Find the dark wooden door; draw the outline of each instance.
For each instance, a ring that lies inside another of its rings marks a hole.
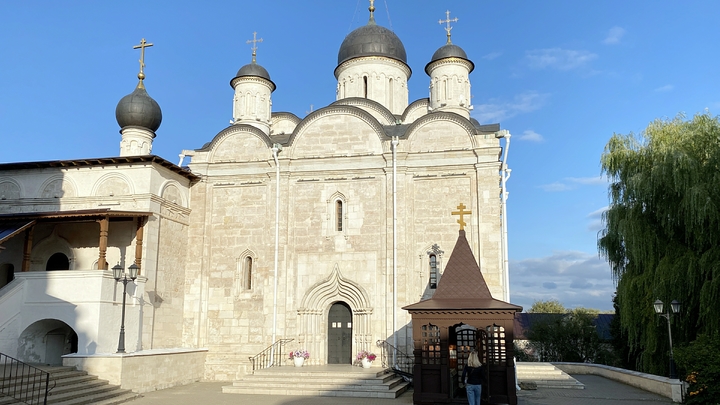
[[[352,364],[352,317],[350,308],[345,303],[336,303],[331,306],[328,317],[328,364]]]

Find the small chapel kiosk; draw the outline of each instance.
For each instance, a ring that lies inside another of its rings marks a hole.
[[[413,373],[414,387],[413,404],[467,403],[465,389],[460,386],[463,369],[472,350],[477,349],[480,359],[486,366],[487,373],[482,391],[482,403],[517,405],[514,358],[513,331],[514,313],[522,311],[522,307],[493,298],[472,252],[465,235],[463,215],[469,213],[461,203],[454,215],[460,215],[460,227],[458,239],[434,295],[429,299],[403,307],[412,317],[415,362]]]

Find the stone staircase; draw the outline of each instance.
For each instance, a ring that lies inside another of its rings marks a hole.
[[[140,394],[111,385],[106,381],[82,371],[78,371],[73,367],[40,367],[41,369],[50,373],[50,381],[49,385],[50,389],[46,403],[56,405],[79,405],[83,404],[104,405],[119,404],[137,398]],[[24,402],[20,402],[11,397],[0,394],[0,405],[8,405],[25,404]],[[4,386],[16,385],[18,390],[22,390],[28,388],[14,377],[11,381],[3,381]],[[37,403],[42,404],[42,397],[40,399]]]
[[[241,380],[235,381],[232,386],[223,386],[223,393],[313,396],[359,397],[372,398],[396,398],[409,388],[409,383],[388,369],[374,368],[365,369],[348,365],[325,365],[323,366],[313,366],[295,367],[289,366],[273,367],[257,371],[253,374],[244,376]]]
[[[550,363],[518,362],[516,366],[518,383],[535,383],[538,388],[569,389],[585,389],[584,385],[569,375]]]

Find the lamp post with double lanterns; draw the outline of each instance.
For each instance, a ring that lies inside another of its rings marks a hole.
[[[124,270],[119,263],[112,268],[114,279],[118,282],[123,282],[123,297],[122,306],[121,325],[117,353],[125,353],[125,330],[124,326],[125,316],[126,295],[127,285],[130,281],[134,281],[137,277],[139,267],[135,264],[130,265],[128,269],[129,273],[124,271]]]
[[[663,311],[664,303],[659,299],[654,302],[654,309],[656,314],[663,317],[667,320],[669,336],[670,350],[670,364],[669,379],[677,379],[677,377],[673,355],[673,351],[672,336],[670,320],[671,314],[671,309],[673,314],[677,314],[680,312],[680,308],[681,304],[677,300],[673,300],[670,304],[669,308],[667,308],[665,314]]]

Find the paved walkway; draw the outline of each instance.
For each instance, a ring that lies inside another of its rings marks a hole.
[[[200,382],[143,394],[141,398],[128,402],[128,405],[162,405],[166,404],[179,405],[242,405],[334,405],[338,404],[359,405],[401,405],[412,404],[412,391],[407,392],[395,400],[385,399],[331,397],[273,396],[261,395],[223,394],[221,387],[231,383],[225,382]],[[674,403],[669,399],[597,376],[585,375],[572,375],[586,386],[585,390],[563,389],[541,389],[529,391],[518,392],[518,405],[619,405],[668,405]]]

